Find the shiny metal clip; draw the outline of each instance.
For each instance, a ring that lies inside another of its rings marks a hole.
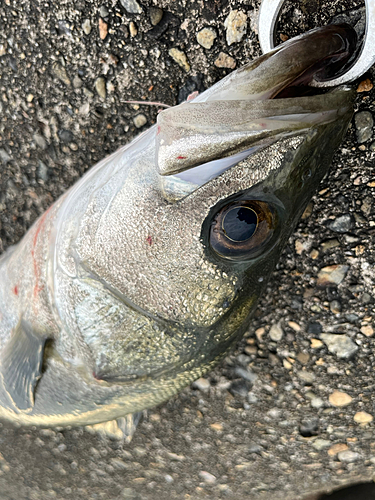
[[[360,53],[355,62],[346,73],[334,79],[320,82],[313,81],[314,86],[319,87],[329,87],[338,85],[355,80],[365,73],[375,62],[375,0],[365,0],[366,10],[366,28],[363,45]],[[263,0],[260,7],[258,26],[259,32],[259,39],[263,54],[271,51],[275,46],[275,31],[280,11],[285,0]]]

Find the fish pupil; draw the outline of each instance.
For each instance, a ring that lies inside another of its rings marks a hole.
[[[238,206],[232,208],[226,213],[222,223],[222,228],[225,235],[231,240],[235,242],[242,242],[247,240],[253,236],[257,228],[258,222],[258,218],[256,212],[249,207]]]

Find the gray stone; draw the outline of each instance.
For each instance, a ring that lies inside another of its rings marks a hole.
[[[109,16],[109,11],[105,5],[102,5],[99,10],[99,13],[100,17],[105,18]]]
[[[347,335],[333,334],[324,334],[326,333],[320,335],[320,337],[326,345],[330,353],[337,355],[336,356],[341,359],[350,359],[358,351],[358,347]]]
[[[8,154],[4,149],[0,149],[0,160],[2,164],[6,165],[11,159],[11,158]]]
[[[280,323],[276,323],[272,325],[269,332],[269,336],[271,340],[275,342],[279,342],[283,337],[284,333],[282,328],[281,327]]]
[[[48,180],[48,167],[41,161],[40,160],[36,171],[37,177],[45,182]]]
[[[234,380],[231,384],[229,390],[233,396],[247,397],[249,390],[249,384],[244,380]]]
[[[214,42],[214,41],[217,36],[214,30],[210,28],[205,28],[200,31],[196,35],[198,43],[203,47],[207,49],[209,49],[213,46]]]
[[[320,397],[316,397],[311,400],[311,406],[314,408],[318,409],[323,407],[324,406],[324,402]]]
[[[44,150],[47,148],[47,144],[45,139],[44,138],[44,137],[39,134],[35,133],[33,137],[33,139],[35,143],[40,149]]]
[[[332,265],[323,268],[319,271],[318,275],[317,284],[319,286],[326,286],[332,284],[338,285],[343,281],[350,266],[344,265]]]
[[[89,19],[85,19],[82,24],[82,29],[85,34],[88,35],[91,33],[91,23]]]
[[[304,437],[311,437],[317,435],[319,432],[319,423],[318,419],[314,419],[305,420],[300,424],[299,429],[300,434]]]
[[[216,477],[210,473],[206,471],[201,471],[200,470],[199,475],[204,481],[205,482],[209,484],[212,484],[216,482]]]
[[[82,87],[83,86],[83,82],[81,78],[80,77],[76,75],[73,79],[73,87],[77,89]]]
[[[373,130],[372,130],[374,122],[372,114],[370,111],[362,111],[357,113],[356,113],[354,118],[356,129],[357,140],[360,144],[365,142],[372,138]]]
[[[340,242],[336,239],[329,239],[331,240],[327,240],[321,243],[322,250],[325,251],[329,250],[336,247],[340,246]]]
[[[341,462],[348,463],[352,463],[359,460],[361,457],[361,455],[359,453],[351,451],[352,450],[346,450],[338,453],[338,458]]]
[[[150,21],[153,26],[156,26],[161,20],[163,16],[163,11],[161,8],[152,6],[151,8],[150,6],[149,13]]]
[[[131,500],[135,500],[139,498],[137,494],[134,489],[130,488],[124,488],[121,493],[120,498],[122,499]]]
[[[316,450],[320,451],[330,446],[331,445],[331,441],[324,439],[317,438],[312,444],[312,445]]]
[[[236,367],[234,371],[236,375],[253,384],[257,378],[257,375],[254,373],[241,367]]]
[[[53,70],[53,72],[58,79],[68,86],[71,84],[70,80],[64,67],[58,63],[54,63],[52,68]]]
[[[226,40],[228,45],[235,43],[240,42],[246,32],[247,28],[247,15],[242,11],[236,10],[232,10],[229,14],[225,20],[224,25],[226,29]]]
[[[97,78],[94,84],[97,94],[103,99],[107,98],[106,97],[106,80],[102,77],[98,77],[100,78]]]
[[[282,414],[282,410],[281,410],[277,408],[273,408],[267,412],[267,416],[268,416],[276,420],[278,420],[281,418]]]
[[[339,314],[341,311],[341,303],[337,300],[332,300],[334,301],[330,302],[330,308],[331,312],[335,314]]]
[[[258,398],[257,397],[254,393],[250,392],[247,397],[247,399],[250,404],[254,404],[258,402]]]
[[[345,233],[351,230],[353,224],[353,220],[350,214],[343,214],[328,224],[329,229],[339,233]]]
[[[177,48],[173,47],[168,52],[175,62],[187,72],[190,70],[190,64],[189,64],[185,53]]]
[[[297,372],[297,375],[300,380],[304,382],[308,385],[310,385],[315,381],[316,377],[314,373],[303,370],[301,370]]]
[[[145,115],[143,114],[138,114],[133,118],[133,122],[136,127],[136,128],[140,128],[144,126],[147,122],[147,119]]]
[[[210,381],[204,378],[200,378],[193,382],[192,387],[199,390],[203,392],[207,392],[210,388]]]
[[[121,5],[127,10],[127,12],[134,14],[138,14],[142,13],[142,8],[136,0],[120,0]]]

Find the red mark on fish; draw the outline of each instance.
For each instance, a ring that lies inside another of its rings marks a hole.
[[[182,156],[178,156],[177,159],[180,160],[185,159],[188,157]]]
[[[149,245],[152,246],[153,242],[153,240],[151,236],[149,235],[146,240]]]

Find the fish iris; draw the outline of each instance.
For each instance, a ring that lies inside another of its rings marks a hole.
[[[222,223],[222,228],[227,238],[235,242],[242,242],[247,240],[253,236],[257,228],[258,222],[258,218],[256,213],[251,207],[237,206],[226,213]]]

